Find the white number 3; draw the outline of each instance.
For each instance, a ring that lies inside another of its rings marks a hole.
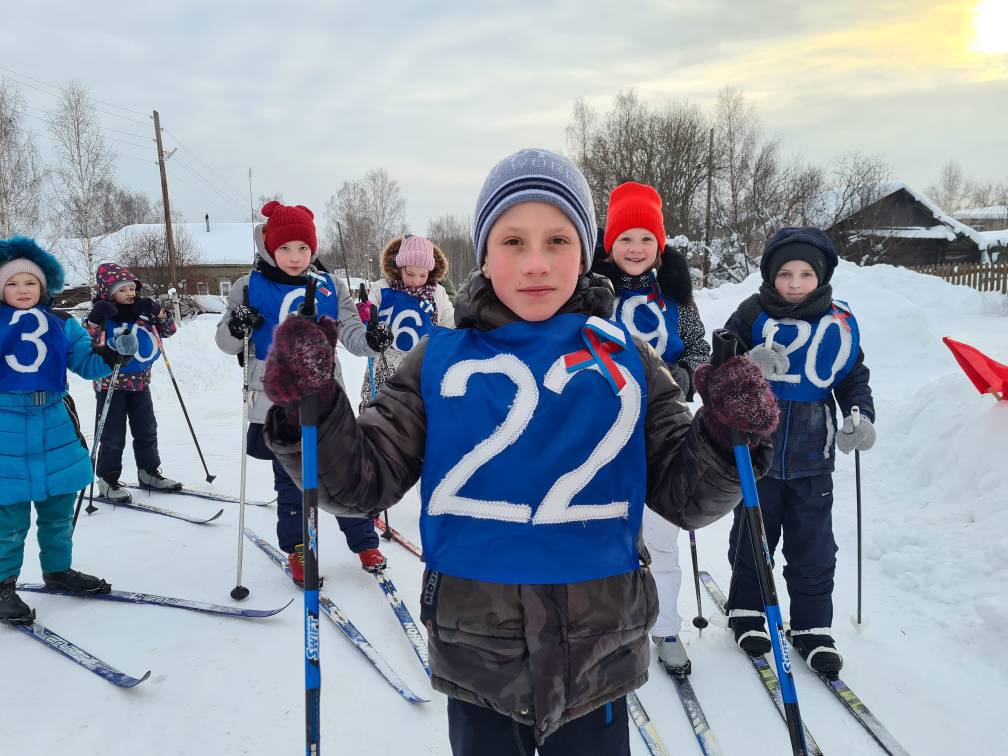
[[[47,345],[39,338],[47,333],[49,328],[48,321],[42,313],[34,307],[26,310],[17,310],[11,318],[10,326],[15,326],[23,315],[30,314],[35,316],[38,326],[33,332],[21,334],[21,340],[32,343],[36,347],[37,355],[34,361],[28,365],[21,364],[14,355],[6,354],[5,359],[8,366],[17,372],[26,373],[36,372],[47,356]]]

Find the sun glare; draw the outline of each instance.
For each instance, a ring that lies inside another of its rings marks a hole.
[[[974,23],[975,34],[973,48],[978,52],[994,55],[1008,53],[1008,0],[981,0],[975,8]]]

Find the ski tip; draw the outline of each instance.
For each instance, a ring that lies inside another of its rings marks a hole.
[[[122,676],[116,683],[119,687],[128,688],[132,688],[147,680],[151,676],[151,671],[147,670],[141,677],[137,678],[124,674]]]
[[[221,517],[224,511],[225,510],[221,509],[211,517],[203,521],[199,524],[207,524]]]

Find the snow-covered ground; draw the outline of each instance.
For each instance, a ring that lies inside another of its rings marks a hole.
[[[839,546],[834,632],[846,659],[844,677],[912,754],[1004,754],[1008,725],[1002,711],[1008,687],[1008,652],[1002,636],[1008,623],[1008,486],[1003,465],[1008,457],[1008,403],[977,395],[939,339],[947,334],[1005,361],[1008,355],[1008,300],[887,266],[860,269],[844,263],[834,279],[836,295],[848,301],[859,318],[878,411],[878,444],[862,456],[865,548],[865,628],[857,633],[849,621],[856,607],[856,544],[853,458],[841,457],[836,474],[834,525]],[[151,678],[133,690],[119,690],[20,634],[0,628],[4,685],[0,689],[0,752],[43,754],[292,754],[304,748],[303,637],[301,601],[265,621],[218,618],[175,610],[25,594],[44,623],[130,675],[152,670]],[[325,617],[322,621],[322,747],[330,754],[448,754],[444,697],[430,692],[422,670],[379,590],[345,547],[336,524],[323,515],[320,562],[327,592],[415,690],[429,693],[430,704],[406,704]],[[115,587],[227,604],[235,579],[238,507],[225,504],[225,515],[206,527],[108,506],[80,521],[75,538],[75,567],[105,576]],[[686,538],[681,555],[687,580],[678,604],[687,621],[682,635],[694,660],[693,683],[726,754],[789,754],[786,729],[726,630],[713,624],[700,638],[688,621],[696,614]],[[241,408],[239,367],[213,345],[214,315],[187,324],[166,346],[215,482],[214,490],[238,492]],[[794,665],[803,717],[825,753],[871,754],[881,752],[806,668]],[[159,362],[153,388],[159,421],[163,471],[197,488],[207,485],[165,367]],[[696,745],[670,681],[654,662],[651,679],[638,693],[672,753],[696,753]],[[243,583],[251,589],[247,607],[277,607],[295,594],[289,582],[254,546],[245,543]],[[707,328],[719,326],[758,282],[754,278],[697,295]],[[417,618],[421,563],[394,543],[384,547],[393,579]],[[728,518],[698,533],[700,561],[726,587]],[[392,524],[418,541],[416,492],[391,511]],[[248,467],[250,498],[273,498],[270,466],[253,460]],[[197,499],[147,496],[149,502],[207,516],[221,505]],[[248,508],[246,525],[274,541],[275,508]],[[93,417],[94,400],[88,384],[74,378],[71,387],[83,417]],[[353,397],[367,361],[343,354],[344,371]],[[32,532],[21,580],[41,579]],[[641,739],[632,732],[633,753],[647,753]],[[786,612],[787,594],[778,568],[777,580]],[[136,475],[128,451],[124,478]],[[704,614],[715,614],[705,595]]]

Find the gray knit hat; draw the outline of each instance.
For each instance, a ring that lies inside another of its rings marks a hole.
[[[482,187],[475,209],[474,237],[477,267],[482,267],[489,231],[499,216],[512,207],[523,202],[543,202],[553,205],[562,211],[572,221],[580,239],[585,270],[590,270],[597,232],[597,225],[590,189],[584,176],[575,164],[566,157],[544,149],[525,148],[500,161],[490,172]]]

